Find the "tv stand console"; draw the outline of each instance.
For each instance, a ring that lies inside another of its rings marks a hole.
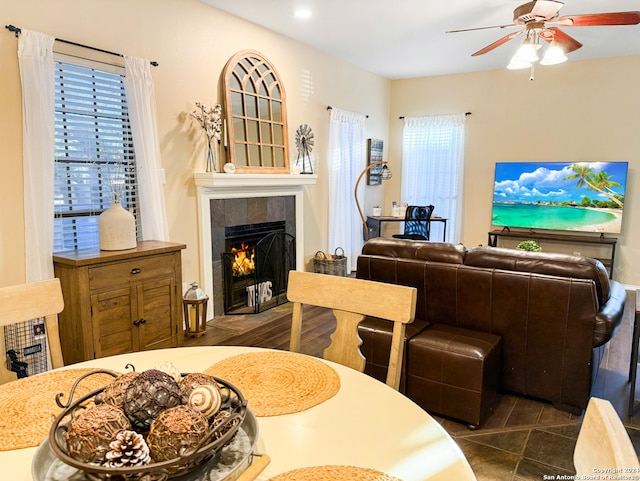
[[[488,245],[492,247],[497,247],[498,239],[502,237],[525,239],[530,239],[538,241],[545,240],[564,243],[575,244],[585,244],[601,246],[610,248],[610,256],[607,258],[598,258],[608,270],[610,279],[612,276],[614,267],[615,253],[617,238],[604,236],[602,233],[600,236],[589,236],[553,233],[519,230],[521,231],[507,229],[493,230],[488,232]]]

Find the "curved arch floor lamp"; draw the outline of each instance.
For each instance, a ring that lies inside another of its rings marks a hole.
[[[380,175],[382,180],[387,180],[392,178],[392,173],[388,166],[388,162],[384,161],[374,162],[370,164],[362,171],[357,180],[354,190],[354,194],[356,205],[364,227],[365,236],[365,240],[369,240],[369,229],[367,224],[366,219],[362,211],[357,195],[359,184],[362,179],[367,172],[371,169],[375,167],[380,167]]]

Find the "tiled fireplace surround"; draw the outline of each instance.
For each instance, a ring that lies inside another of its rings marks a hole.
[[[223,227],[283,220],[287,223],[287,232],[296,238],[296,269],[304,270],[304,186],[315,184],[317,176],[301,174],[245,174],[195,173],[194,178],[197,190],[200,270],[200,285],[209,297],[207,318],[211,319],[224,313],[220,252],[224,251],[225,235]]]

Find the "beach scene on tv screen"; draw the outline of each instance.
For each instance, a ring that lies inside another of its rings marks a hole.
[[[496,162],[492,216],[492,225],[513,228],[541,229],[606,233],[621,233],[627,172],[627,162],[538,162],[524,163]]]

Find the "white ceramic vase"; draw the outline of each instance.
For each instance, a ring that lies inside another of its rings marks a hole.
[[[122,207],[120,201],[112,203],[110,207],[100,215],[98,220],[100,249],[109,251],[131,249],[137,246],[135,222],[135,218],[132,213]]]

